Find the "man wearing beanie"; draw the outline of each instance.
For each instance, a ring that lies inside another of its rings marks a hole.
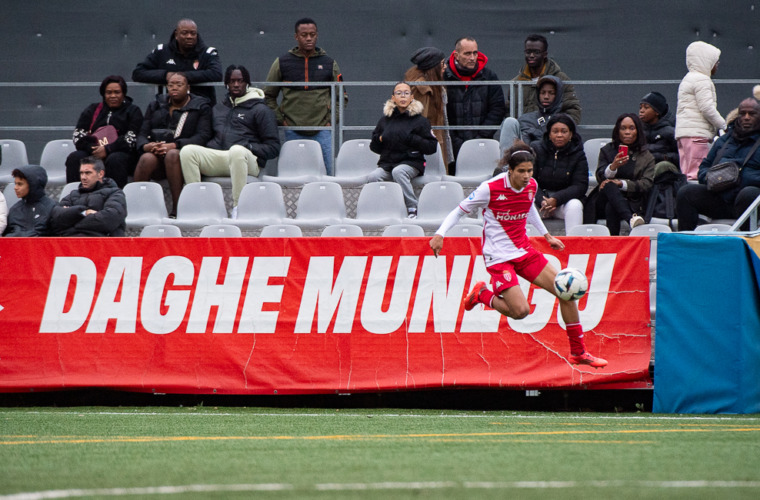
[[[447,88],[448,95],[447,112],[451,126],[473,125],[478,126],[494,126],[494,130],[451,130],[451,136],[455,161],[462,144],[467,140],[477,138],[493,138],[495,130],[499,127],[506,114],[504,94],[500,85],[453,85]],[[445,81],[494,81],[499,80],[498,76],[486,66],[488,59],[484,54],[478,51],[478,45],[475,39],[470,37],[462,37],[455,43],[455,49],[450,55],[444,77]],[[449,164],[450,174],[454,175],[455,165]]]
[[[679,162],[678,149],[673,126],[663,119],[668,113],[669,109],[665,96],[654,91],[647,94],[640,100],[639,117],[643,122],[650,153],[654,156],[657,168],[661,162],[669,162],[677,169]]]
[[[416,65],[408,69],[404,75],[403,80],[411,84],[413,98],[423,105],[422,115],[427,118],[432,127],[449,125],[446,113],[447,91],[443,85],[414,85],[414,82],[431,81],[442,81],[445,55],[440,49],[433,47],[423,47],[414,52],[410,60]],[[433,132],[439,144],[445,163],[448,164],[454,160],[451,139],[448,130],[437,129]]]

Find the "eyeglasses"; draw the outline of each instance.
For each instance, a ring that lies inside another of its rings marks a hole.
[[[409,91],[395,91],[394,94],[395,95],[399,97],[407,97],[411,95],[411,92]]]
[[[544,52],[543,50],[533,49],[528,49],[524,50],[524,52],[525,55],[539,55]]]

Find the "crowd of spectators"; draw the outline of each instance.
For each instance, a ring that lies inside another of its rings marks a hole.
[[[536,156],[535,174],[541,195],[534,200],[543,217],[564,219],[566,232],[578,225],[604,219],[612,235],[620,234],[623,222],[631,228],[649,221],[643,217],[655,178],[661,171],[680,171],[690,180],[677,192],[678,229],[693,230],[701,216],[736,219],[760,194],[760,86],[725,120],[717,110],[716,90],[711,78],[718,68],[720,49],[701,41],[686,47],[686,74],[679,87],[675,116],[662,93],[653,90],[641,98],[638,114],[622,113],[617,119],[610,140],[594,159],[585,157],[583,140],[577,130],[581,117],[581,104],[567,76],[549,55],[546,37],[530,34],[524,42],[525,63],[513,80],[533,83],[524,87],[521,116],[509,117],[509,102],[499,84],[437,86],[435,82],[486,82],[499,80],[472,36],[458,38],[450,55],[435,47],[424,47],[411,54],[412,65],[393,90],[372,135],[371,150],[379,155],[378,168],[368,176],[367,182],[393,180],[401,185],[409,217],[415,218],[417,202],[411,180],[425,172],[425,156],[440,150],[448,175],[456,175],[459,152],[466,140],[498,136],[502,153],[519,140],[529,144]],[[201,181],[201,175],[231,177],[233,203],[230,218],[236,218],[238,198],[249,177],[259,175],[267,161],[278,156],[282,139],[311,139],[320,143],[326,175],[333,175],[331,127],[336,105],[325,83],[343,81],[339,65],[318,44],[317,22],[302,17],[293,26],[296,46],[274,60],[267,76],[267,82],[306,82],[303,86],[252,87],[249,71],[242,65],[229,65],[224,73],[217,49],[204,43],[193,20],[180,19],[166,44],[160,44],[133,69],[132,81],[159,85],[159,92],[143,113],[127,94],[127,83],[121,75],[106,76],[99,88],[101,99],[87,106],[78,119],[73,136],[75,150],[66,160],[66,181],[81,184],[57,204],[45,196],[46,172],[35,165],[13,170],[18,201],[9,212],[4,199],[0,199],[0,228],[6,236],[78,235],[109,236],[123,235],[126,207],[121,189],[130,181],[167,180],[171,197],[170,217],[174,217],[183,184]],[[718,193],[705,183],[709,167],[729,161],[742,165],[736,185]],[[588,161],[596,162],[595,187],[589,190]],[[226,91],[218,103],[213,83],[223,81]],[[458,129],[449,126],[476,126]]]

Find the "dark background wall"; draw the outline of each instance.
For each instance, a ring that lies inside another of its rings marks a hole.
[[[306,15],[316,20],[320,31],[319,45],[339,62],[346,81],[396,81],[411,64],[408,59],[415,49],[433,44],[448,53],[459,36],[472,35],[489,59],[488,65],[505,81],[515,76],[523,62],[523,40],[528,33],[542,33],[549,41],[549,53],[574,80],[675,80],[671,83],[604,86],[576,86],[584,109],[583,125],[611,125],[620,113],[637,110],[640,97],[650,90],[660,90],[674,109],[677,83],[685,73],[684,50],[691,41],[703,40],[723,50],[717,79],[749,79],[760,83],[760,4],[751,0],[734,0],[724,3],[701,1],[594,1],[590,0],[525,2],[498,0],[393,0],[378,2],[350,0],[290,1],[202,0],[74,0],[63,2],[36,0],[3,0],[0,18],[0,137],[25,140],[32,161],[38,161],[42,147],[47,140],[69,137],[80,112],[88,103],[98,101],[97,84],[108,74],[121,74],[129,80],[133,68],[159,43],[167,43],[178,18],[194,18],[205,41],[219,50],[223,66],[233,63],[247,65],[254,80],[263,80],[273,60],[295,44],[293,21]],[[390,89],[386,86],[351,88],[345,123],[352,125],[374,125]],[[718,105],[724,115],[752,92],[750,83],[718,83]],[[129,93],[143,109],[154,94],[154,87],[130,85]],[[583,138],[608,135],[608,131],[582,127]],[[71,86],[39,86],[32,82],[70,82]],[[60,127],[56,130],[28,130],[32,127]],[[368,136],[369,132],[355,132],[354,136]]]

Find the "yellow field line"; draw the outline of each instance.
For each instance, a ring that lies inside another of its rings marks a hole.
[[[453,438],[483,437],[530,436],[592,435],[649,434],[676,433],[752,432],[760,432],[760,427],[737,428],[703,429],[654,429],[614,430],[580,430],[527,432],[529,431],[470,433],[430,433],[394,435],[390,434],[362,435],[290,436],[127,436],[108,438],[89,438],[85,437],[73,438],[60,438],[13,440],[0,441],[0,445],[39,444],[83,444],[106,443],[143,443],[166,442],[201,441],[250,440],[254,441],[267,440],[303,440],[307,441],[330,440],[370,440],[374,439]]]

